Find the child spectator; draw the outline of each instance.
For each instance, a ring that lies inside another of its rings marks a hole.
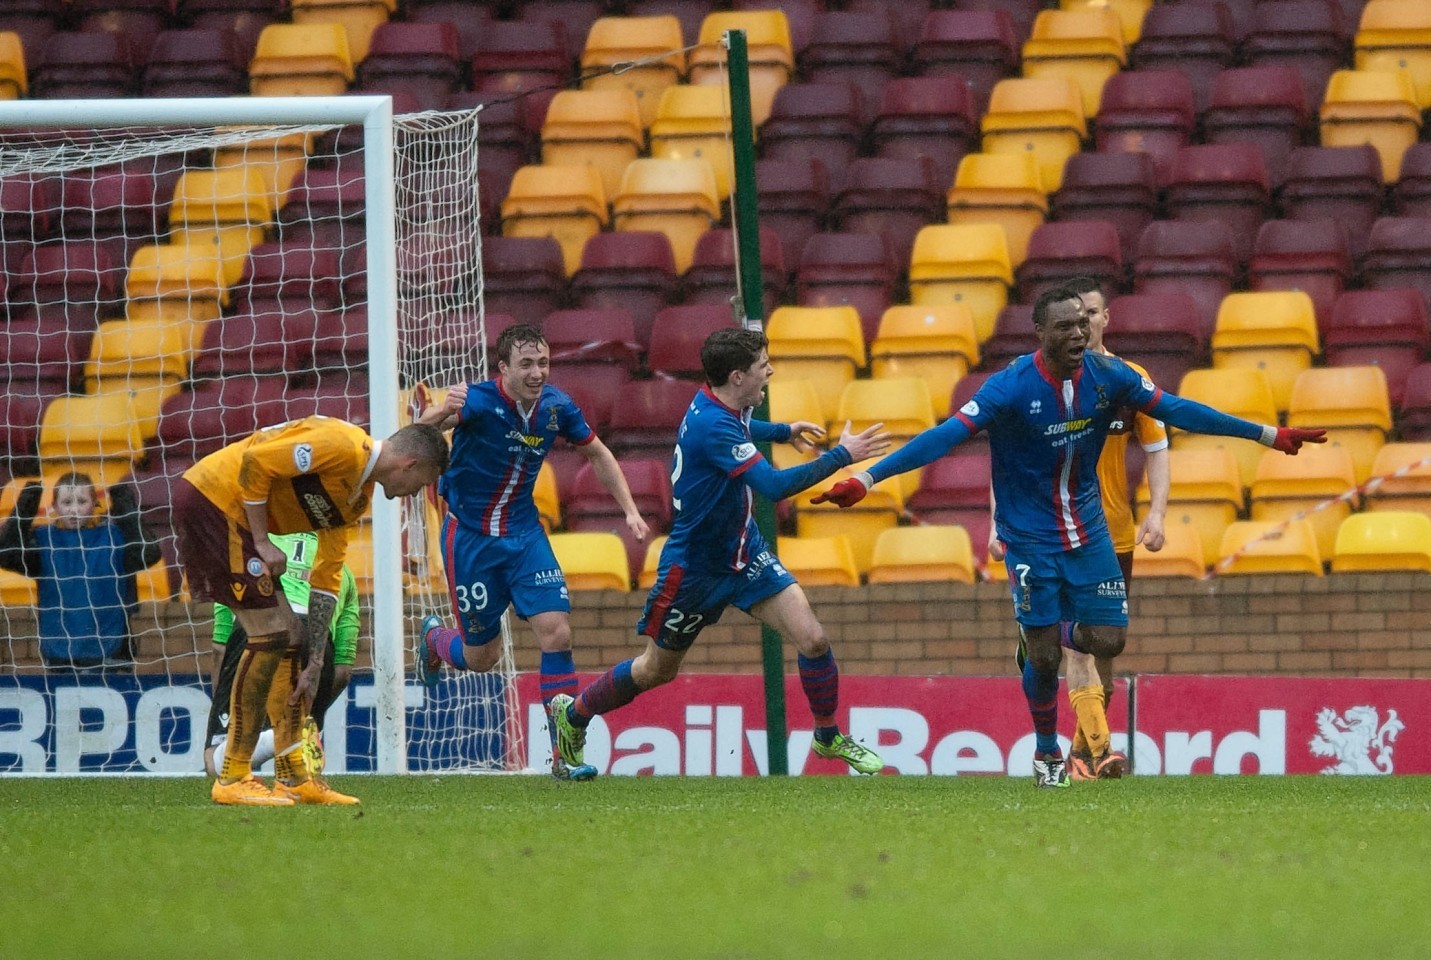
[[[134,489],[128,484],[116,485],[109,490],[110,508],[108,515],[96,515],[97,493],[89,475],[70,471],[55,481],[52,523],[35,525],[42,495],[42,483],[28,483],[18,496],[12,516],[0,525],[0,566],[36,580],[41,657],[49,667],[96,667],[132,660],[129,618],[137,606],[136,574],[160,559],[158,542],[140,521]]]

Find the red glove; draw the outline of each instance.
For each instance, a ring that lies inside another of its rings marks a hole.
[[[847,508],[861,501],[867,495],[868,487],[857,477],[852,477],[838,482],[828,490],[812,498],[811,503],[816,504],[827,502],[832,502],[843,508]]]
[[[1296,455],[1303,443],[1326,443],[1326,431],[1322,429],[1307,429],[1288,427],[1279,427],[1272,445],[1274,449],[1289,455]]]

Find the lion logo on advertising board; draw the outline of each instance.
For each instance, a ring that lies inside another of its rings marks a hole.
[[[1343,717],[1331,708],[1324,708],[1318,713],[1316,721],[1318,733],[1309,742],[1310,751],[1316,757],[1334,758],[1337,762],[1320,770],[1324,774],[1367,775],[1385,775],[1393,773],[1393,742],[1406,725],[1400,721],[1396,709],[1389,709],[1386,721],[1381,723],[1379,710],[1372,706],[1359,706],[1348,709]]]

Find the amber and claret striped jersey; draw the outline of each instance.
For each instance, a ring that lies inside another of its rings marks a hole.
[[[1126,452],[1130,437],[1134,435],[1145,452],[1150,453],[1165,449],[1169,446],[1167,430],[1161,421],[1129,406],[1120,410],[1110,426],[1097,467],[1103,509],[1116,553],[1133,552],[1135,545],[1136,527],[1128,494],[1126,467]],[[1147,371],[1138,364],[1123,360],[1144,378],[1148,377]]]
[[[319,539],[310,580],[310,588],[337,595],[351,527],[367,512],[374,486],[372,471],[378,455],[374,441],[364,430],[343,420],[314,416],[262,429],[201,459],[183,476],[238,525],[248,528],[244,504],[266,503],[270,533],[286,534],[313,530]]]

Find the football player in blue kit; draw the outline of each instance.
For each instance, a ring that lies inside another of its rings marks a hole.
[[[1034,776],[1039,787],[1066,787],[1069,781],[1056,731],[1061,620],[1075,622],[1074,648],[1097,657],[1116,657],[1123,649],[1128,621],[1125,585],[1104,516],[1096,471],[1104,440],[1118,411],[1129,406],[1183,430],[1255,440],[1293,456],[1304,442],[1325,442],[1325,432],[1252,423],[1165,392],[1116,357],[1087,350],[1091,328],[1087,310],[1077,292],[1059,287],[1039,297],[1032,316],[1041,347],[990,377],[969,402],[945,422],[920,434],[903,448],[817,497],[847,507],[859,502],[876,482],[929,464],[980,430],[989,430],[997,537],[1003,542],[1015,613],[1027,649],[1022,684],[1035,725]]]
[[[597,477],[623,510],[628,529],[640,541],[649,534],[615,458],[595,434],[570,396],[548,382],[551,353],[540,329],[522,323],[505,329],[497,341],[498,377],[452,389],[441,404],[425,411],[418,421],[443,429],[454,425],[451,465],[437,485],[449,508],[442,529],[442,551],[457,628],[445,628],[439,616],[424,619],[417,667],[420,681],[435,687],[444,663],[461,670],[489,671],[499,659],[501,618],[509,604],[531,625],[541,648],[540,687],[544,705],[560,694],[571,695],[578,689],[572,652],[568,588],[540,520],[533,496],[538,471],[558,436],[577,447],[593,466]],[[554,748],[552,774],[563,779],[589,780],[597,771],[588,765],[564,763]]]
[[[805,489],[850,464],[885,451],[889,443],[880,423],[854,435],[847,426],[837,445],[807,463],[777,471],[756,449],[756,441],[787,442],[804,452],[824,431],[813,423],[774,424],[750,418],[772,374],[765,335],[757,331],[728,329],[713,332],[702,345],[701,360],[707,384],[692,401],[678,430],[672,465],[674,521],[661,555],[657,577],[636,628],[646,645],[642,654],[621,663],[587,686],[578,697],[556,696],[550,704],[560,752],[572,764],[582,763],[586,729],[592,718],[626,705],[642,692],[675,679],[685,654],[705,626],[715,623],[728,606],[735,606],[777,630],[797,645],[800,680],[815,719],[814,753],[841,760],[860,773],[875,774],[884,766],[877,754],[840,732],[835,717],[838,706],[838,671],[831,647],[802,589],[765,542],[752,516],[755,492],[776,502]]]

